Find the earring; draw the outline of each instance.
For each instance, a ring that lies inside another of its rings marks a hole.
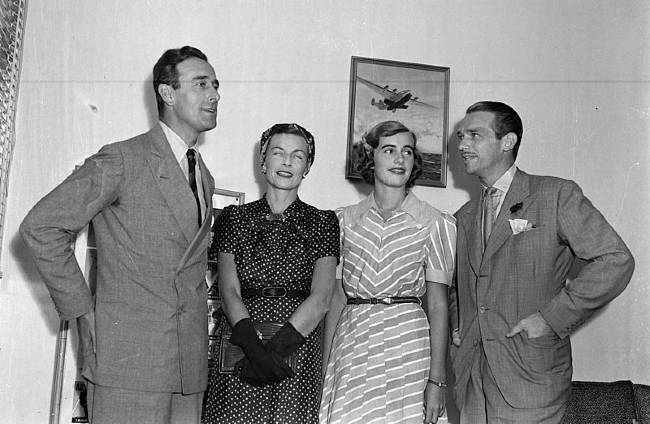
[[[262,173],[265,174],[267,173],[267,170],[266,165],[262,165]]]

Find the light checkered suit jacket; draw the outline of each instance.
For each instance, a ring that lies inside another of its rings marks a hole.
[[[173,155],[161,127],[157,125],[148,132],[128,140],[105,146],[37,204],[27,215],[20,229],[62,319],[71,319],[84,314],[94,307],[96,316],[96,355],[85,362],[84,375],[97,384],[146,391],[181,391],[191,393],[203,391],[207,383],[207,299],[205,279],[208,239],[212,218],[209,212],[200,227],[196,221],[196,203],[188,183]],[[97,278],[96,299],[92,297],[70,247],[77,233],[92,221],[97,245]],[[199,156],[207,212],[212,210],[211,194],[214,187],[214,180]]]
[[[471,200],[456,213],[458,227],[456,280],[454,289],[450,291],[450,327],[460,329],[462,342],[459,347],[451,346],[451,353],[456,381],[455,389],[458,405],[462,407],[472,359],[481,339],[487,359],[501,393],[512,406],[522,408],[537,408],[550,405],[568,397],[572,373],[571,347],[568,335],[597,310],[622,292],[632,276],[634,261],[626,245],[574,182],[558,178],[530,175],[518,170],[503,203],[484,252],[481,248],[481,230],[480,199]],[[508,339],[505,334],[522,319],[539,311],[557,335],[530,339],[523,334]],[[514,235],[509,223],[509,219],[526,219],[532,226],[530,230]],[[577,275],[565,284],[577,257],[584,260],[584,265]]]

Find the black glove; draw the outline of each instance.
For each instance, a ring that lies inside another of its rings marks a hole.
[[[235,366],[236,372],[242,379],[250,384],[259,386],[278,382],[288,377],[293,376],[293,372],[278,354],[271,354],[265,347],[254,328],[250,318],[245,318],[237,322],[233,328],[230,342],[241,347],[245,353],[245,358],[239,361]]]
[[[279,358],[275,358],[275,360],[280,360],[280,367],[286,367],[285,371],[287,375],[283,377],[275,379],[276,378],[270,378],[262,377],[255,371],[253,366],[248,358],[244,357],[235,364],[235,369],[234,374],[238,376],[243,381],[253,386],[261,387],[273,384],[281,381],[289,377],[293,377],[294,374],[290,367]]]
[[[299,333],[291,323],[287,321],[276,333],[269,341],[266,346],[269,351],[275,352],[284,358],[290,355],[306,342],[306,338]]]

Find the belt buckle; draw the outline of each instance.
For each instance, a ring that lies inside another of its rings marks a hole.
[[[263,297],[272,298],[279,297],[279,298],[288,296],[287,295],[287,289],[284,287],[264,287],[262,290],[262,295]]]
[[[381,298],[381,303],[388,305],[391,305],[393,302],[393,298],[391,297]]]

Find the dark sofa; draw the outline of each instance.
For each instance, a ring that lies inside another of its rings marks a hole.
[[[590,424],[606,423],[610,424],[625,423],[645,423],[650,424],[650,386],[639,384],[633,384],[630,380],[611,382],[598,382],[576,381],[572,382],[572,396],[562,423],[567,424],[581,423]]]

